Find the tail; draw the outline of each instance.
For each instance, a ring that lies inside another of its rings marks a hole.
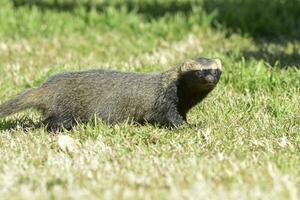
[[[9,115],[13,114],[26,109],[39,106],[39,105],[41,101],[41,92],[37,89],[30,89],[16,96],[15,98],[8,101],[0,105],[0,118],[5,117]]]

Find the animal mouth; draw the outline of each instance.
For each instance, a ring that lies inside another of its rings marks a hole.
[[[211,88],[215,87],[216,84],[214,83],[206,83],[203,85],[207,88]]]

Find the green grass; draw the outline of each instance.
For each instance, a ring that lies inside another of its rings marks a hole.
[[[99,121],[77,126],[73,131],[61,133],[69,135],[79,143],[78,150],[73,155],[60,151],[57,142],[57,135],[48,134],[43,127],[35,128],[31,125],[39,120],[39,114],[33,111],[28,111],[0,120],[0,199],[181,199],[300,199],[300,193],[300,43],[296,36],[299,20],[294,12],[300,1],[293,0],[294,7],[287,1],[260,1],[264,6],[258,8],[260,18],[257,24],[253,19],[253,12],[257,7],[258,1],[246,1],[245,6],[237,10],[240,0],[216,1],[206,1],[180,0],[175,2],[159,0],[107,1],[93,1],[43,0],[39,1],[3,0],[0,5],[0,102],[5,101],[26,88],[38,86],[50,76],[61,71],[106,68],[139,72],[162,71],[185,59],[197,56],[218,57],[223,61],[224,71],[220,83],[204,102],[193,109],[188,116],[189,126],[176,130],[161,129],[151,126],[137,126],[125,123],[110,128]],[[274,18],[273,22],[268,24],[268,18]],[[278,7],[284,11],[278,13]],[[287,20],[282,26],[282,19]],[[260,10],[266,8],[265,13]]]

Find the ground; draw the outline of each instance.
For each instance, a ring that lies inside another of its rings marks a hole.
[[[120,0],[108,1],[96,1],[2,0],[0,4],[0,74],[0,102],[7,100],[27,88],[38,86],[50,76],[58,72],[100,68],[142,72],[163,71],[188,58],[199,56],[220,58],[223,63],[224,72],[217,88],[199,105],[188,114],[189,126],[174,130],[162,129],[151,126],[139,126],[131,124],[121,124],[110,127],[96,120],[87,125],[79,125],[73,130],[59,134],[71,136],[78,144],[76,152],[70,153],[60,150],[57,140],[58,136],[46,132],[45,127],[37,128],[31,125],[40,119],[38,112],[30,110],[0,120],[0,195],[2,199],[186,199],[300,199],[300,41],[297,37],[299,21],[295,10],[300,7],[299,1],[275,0],[268,4],[266,13],[253,13],[260,16],[256,24],[250,10],[255,10],[256,5],[247,0],[243,8],[239,0],[217,1],[195,1],[189,0],[167,1],[133,0],[122,4]],[[269,0],[262,0],[263,5]]]

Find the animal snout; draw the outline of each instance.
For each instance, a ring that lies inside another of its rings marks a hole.
[[[212,75],[210,74],[205,77],[205,81],[210,84],[216,83],[215,82],[215,77]]]

